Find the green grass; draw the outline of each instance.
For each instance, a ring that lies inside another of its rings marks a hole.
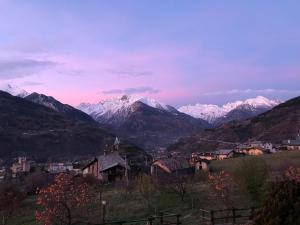
[[[278,171],[283,170],[291,166],[299,167],[300,165],[300,151],[287,151],[283,152],[279,152],[275,154],[269,154],[258,156],[248,156],[237,158],[232,158],[224,160],[214,161],[211,162],[210,166],[210,170],[214,172],[217,172],[223,170],[228,172],[232,172],[239,168],[238,167],[241,161],[250,159],[251,157],[251,160],[261,160],[261,159],[265,162],[269,169],[270,170],[274,171]]]

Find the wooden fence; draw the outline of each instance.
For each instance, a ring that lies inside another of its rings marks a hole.
[[[251,207],[253,208],[243,208],[237,209],[239,208],[234,208],[222,210],[212,210],[208,211],[203,209],[200,209],[200,224],[207,224],[211,225],[222,224],[243,224],[248,222],[252,220],[254,213],[257,208]]]
[[[167,214],[161,213],[157,216],[152,216],[148,218],[144,219],[137,220],[123,221],[119,221],[107,222],[100,224],[95,224],[98,225],[179,225],[183,224],[180,221],[180,215],[178,214]]]

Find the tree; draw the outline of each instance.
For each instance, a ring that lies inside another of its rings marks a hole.
[[[254,221],[256,225],[291,225],[300,224],[300,168],[289,168],[285,173],[284,177],[280,180],[273,183],[270,190],[268,194],[263,202],[262,206],[259,210],[255,216]]]
[[[221,201],[226,208],[231,207],[232,205],[231,195],[230,192],[232,188],[233,184],[232,177],[227,173],[223,171],[220,172],[215,174],[209,174],[208,179],[209,182],[214,194],[214,198],[221,200]]]
[[[63,173],[56,176],[53,183],[47,187],[40,190],[38,194],[37,203],[39,209],[36,213],[36,219],[39,224],[46,225],[65,225],[74,225],[79,222],[82,222],[88,220],[88,212],[87,207],[94,202],[95,199],[91,190],[87,183],[82,181],[82,179],[75,179],[72,175]]]
[[[239,189],[248,197],[248,199],[255,203],[259,203],[261,202],[266,190],[268,174],[268,170],[264,160],[256,158],[248,158],[247,156],[247,158],[240,161],[239,162],[237,169],[233,172],[233,176],[235,181],[238,185]]]
[[[0,211],[2,214],[2,225],[6,224],[8,218],[13,215],[13,214],[19,207],[22,201],[26,198],[26,194],[15,185],[11,184],[3,184],[0,188]]]
[[[161,187],[159,188],[175,194],[179,197],[181,201],[184,201],[185,197],[188,192],[190,186],[192,182],[190,181],[192,180],[190,175],[186,174],[183,174],[175,172],[176,173],[161,175],[158,179],[158,185]]]
[[[143,175],[138,178],[137,185],[138,190],[141,196],[145,201],[146,202],[149,209],[152,209],[153,207],[153,195],[155,194],[156,190],[151,177],[147,175]]]

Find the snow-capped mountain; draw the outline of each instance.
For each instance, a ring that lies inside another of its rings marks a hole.
[[[157,101],[153,99],[140,96],[136,95],[125,95],[105,100],[100,102],[96,104],[84,103],[80,104],[77,108],[82,111],[92,116],[96,121],[103,122],[107,121],[118,114],[121,117],[126,117],[130,111],[131,107],[134,103],[139,102],[144,103],[144,104],[156,109],[169,112],[177,112],[176,109],[163,103]]]
[[[230,103],[225,104],[221,106],[209,104],[210,105],[201,104],[182,106],[177,110],[181,112],[192,116],[196,118],[200,118],[205,120],[212,124],[219,124],[224,122],[228,122],[233,120],[237,120],[246,119],[253,116],[257,115],[271,109],[282,102],[278,100],[271,100],[266,98],[262,96],[258,96],[255,98],[248,99],[244,101],[238,101]]]
[[[109,128],[113,132],[122,137],[124,137],[139,146],[147,150],[153,150],[158,147],[165,147],[173,143],[179,138],[197,133],[210,126],[205,120],[197,119],[178,111],[173,107],[162,103],[155,100],[135,95],[125,95],[111,99],[102,101],[97,104],[92,104],[84,103],[78,106],[77,108],[88,114],[101,124]]]
[[[31,93],[29,93],[23,89],[22,89],[19,87],[14,85],[8,84],[0,84],[0,90],[7,92],[14,96],[22,97],[23,98],[29,95]]]

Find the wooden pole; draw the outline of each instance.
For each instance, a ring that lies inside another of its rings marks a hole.
[[[233,220],[232,221],[234,225],[236,222],[236,213],[235,208],[232,208],[232,216]]]
[[[212,209],[210,213],[211,215],[211,225],[214,225],[214,211]]]
[[[164,217],[163,219],[164,213],[160,213],[160,224],[163,225],[164,221]]]
[[[149,225],[153,225],[154,218],[150,217],[151,218],[148,218]]]
[[[180,225],[180,215],[176,215],[176,225]]]

